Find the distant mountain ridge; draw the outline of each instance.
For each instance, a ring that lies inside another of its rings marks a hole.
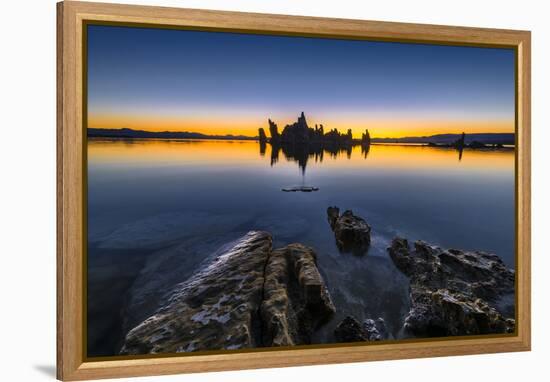
[[[209,139],[232,140],[258,140],[258,136],[230,135],[210,135],[201,133],[184,131],[180,132],[167,131],[157,132],[125,128],[117,129],[87,128],[87,137],[119,138],[182,139]],[[414,136],[398,138],[371,138],[371,143],[419,143],[452,144],[460,138],[462,134],[437,134],[429,136]],[[475,133],[465,135],[465,143],[479,142],[485,144],[500,144],[511,145],[515,144],[515,133]]]
[[[259,138],[240,135],[210,135],[199,133],[182,131],[184,132],[179,132],[167,131],[157,132],[141,130],[135,130],[127,128],[115,129],[89,128],[87,130],[87,136],[90,137],[117,138],[128,138],[171,139],[209,139],[232,140],[256,140]]]
[[[414,137],[390,138],[371,138],[372,143],[420,143],[451,144],[457,141],[461,136],[461,134],[436,134],[438,135]],[[515,133],[479,133],[467,134],[465,135],[465,143],[469,144],[473,142],[479,142],[485,144],[500,144],[511,145],[515,144]]]

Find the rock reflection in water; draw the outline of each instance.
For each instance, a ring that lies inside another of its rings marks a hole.
[[[361,145],[367,153],[370,145],[370,135],[367,129],[362,135],[361,140],[353,139],[351,129],[348,129],[346,133],[340,133],[337,129],[333,129],[325,133],[324,125],[320,124],[312,128],[308,126],[306,118],[303,111],[297,121],[284,127],[282,132],[279,133],[277,124],[270,119],[268,121],[271,138],[268,139],[263,128],[259,128],[260,155],[264,155],[267,142],[271,145],[271,165],[278,163],[281,150],[284,156],[288,160],[297,162],[302,174],[305,174],[308,160],[312,158],[317,162],[322,162],[325,152],[333,158],[335,158],[341,153],[345,153],[346,157],[350,160],[353,146]]]
[[[311,159],[320,163],[323,161],[325,154],[329,155],[331,158],[335,158],[344,152],[348,159],[351,158],[352,149],[351,145],[342,147],[336,146],[330,146],[319,144],[297,145],[285,144],[283,145],[272,145],[271,158],[271,166],[275,165],[279,160],[280,153],[282,152],[286,160],[296,162],[301,170],[302,174],[305,174],[308,162]]]
[[[334,330],[348,315],[360,323],[383,318],[389,339],[407,338],[407,334],[402,332],[403,318],[411,310],[408,278],[393,263],[386,251],[395,236],[407,237],[412,242],[419,239],[446,248],[461,248],[495,253],[511,268],[514,264],[514,150],[464,147],[462,161],[458,162],[459,152],[454,147],[384,144],[352,146],[352,160],[346,160],[347,145],[332,146],[325,142],[262,144],[263,158],[256,142],[202,141],[124,140],[89,139],[88,279],[88,356],[118,355],[125,335],[167,302],[175,285],[184,282],[250,230],[260,230],[272,233],[274,249],[300,242],[316,251],[319,269],[338,312],[310,338],[312,343],[331,343],[335,341]],[[369,252],[361,257],[340,252],[327,217],[327,207],[336,205],[364,218],[372,228]],[[318,192],[282,193],[281,187],[294,184],[296,163],[304,170],[309,165],[308,176]],[[268,159],[272,156],[284,162],[270,168]],[[513,295],[505,295],[503,300],[513,302]]]

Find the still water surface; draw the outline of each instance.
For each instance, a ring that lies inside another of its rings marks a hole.
[[[383,317],[393,338],[401,338],[402,317],[408,310],[408,280],[394,267],[385,250],[394,236],[402,236],[411,240],[423,240],[444,247],[493,252],[501,257],[510,267],[514,268],[514,150],[477,151],[465,150],[460,158],[457,150],[414,146],[372,145],[366,154],[358,145],[348,152],[300,158],[272,152],[269,144],[264,152],[256,141],[107,140],[89,139],[88,146],[88,350],[90,356],[117,354],[123,329],[134,324],[127,316],[127,306],[134,306],[135,295],[152,277],[165,280],[162,289],[186,277],[222,245],[235,239],[250,230],[266,230],[273,234],[275,248],[295,241],[314,247],[318,255],[318,263],[339,312],[315,338],[315,342],[330,342],[333,328],[346,315],[352,314],[359,319]],[[367,255],[360,257],[338,251],[326,217],[326,208],[332,205],[351,210],[372,225],[372,245]],[[170,267],[159,268],[152,265],[163,256],[179,257],[186,266],[173,273]],[[285,193],[282,188],[296,185],[318,186],[319,191],[310,193]],[[155,309],[149,305],[141,311]]]

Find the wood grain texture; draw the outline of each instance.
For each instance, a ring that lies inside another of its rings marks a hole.
[[[81,105],[82,93],[80,49],[82,42],[79,38],[81,31],[77,26],[76,8],[58,4],[58,67],[58,113],[58,146],[58,213],[58,289],[57,293],[58,315],[58,366],[57,370],[58,378],[67,378],[82,365],[83,356],[82,349],[82,273],[82,252],[84,241],[82,226],[83,222],[83,213],[82,156],[83,152],[82,137],[83,130]]]
[[[521,31],[321,18],[122,5],[67,1],[57,5],[57,57],[57,272],[57,377],[63,380],[73,380],[243,369],[336,363],[530,350],[531,342],[530,313],[531,309],[530,208],[530,62],[531,52],[530,31]],[[167,27],[208,29],[257,33],[313,36],[354,39],[363,39],[478,46],[513,47],[517,53],[517,122],[516,175],[517,263],[517,332],[513,335],[389,342],[374,344],[336,345],[311,348],[272,349],[241,352],[228,351],[216,354],[172,356],[132,359],[114,357],[107,361],[86,361],[84,354],[84,300],[83,255],[85,248],[84,220],[85,212],[84,188],[85,140],[83,121],[83,84],[82,25],[87,21],[133,23]]]

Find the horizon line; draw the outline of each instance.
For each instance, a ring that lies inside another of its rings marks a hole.
[[[249,135],[229,133],[211,134],[203,133],[198,131],[180,130],[152,130],[136,129],[125,127],[114,128],[108,127],[98,127],[88,126],[87,129],[104,130],[127,130],[137,132],[143,132],[153,134],[198,134],[209,137],[226,137],[230,136],[247,138],[252,139],[258,139],[259,135]],[[441,135],[459,135],[463,133],[467,135],[488,135],[511,134],[515,135],[515,131],[511,132],[483,132],[469,133],[465,131],[459,132],[444,132],[428,135],[405,135],[396,137],[378,136],[371,135],[371,139],[392,139],[415,138],[426,138]],[[358,137],[353,139],[359,139]]]

